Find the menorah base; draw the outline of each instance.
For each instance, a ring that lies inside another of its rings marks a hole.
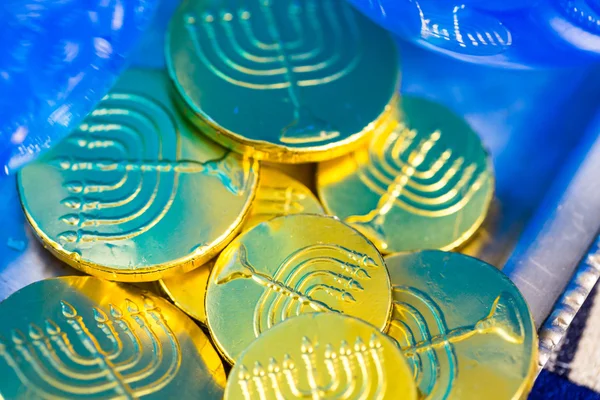
[[[340,132],[332,127],[328,122],[317,117],[309,110],[305,108],[301,108],[296,114],[296,119],[289,125],[283,129],[280,138],[281,143],[298,144],[319,143],[329,141],[339,136]]]
[[[346,218],[345,222],[346,222],[369,238],[381,251],[385,251],[389,246],[383,225],[383,221],[380,221],[381,217],[379,214],[373,218],[370,213],[365,216],[353,216]]]

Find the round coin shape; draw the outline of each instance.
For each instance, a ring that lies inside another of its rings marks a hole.
[[[500,400],[525,398],[531,388],[536,371],[538,341],[534,323],[525,300],[510,279],[494,267],[480,260],[460,254],[433,250],[387,256],[386,261],[391,276],[393,288],[393,314],[388,334],[395,339],[412,368],[422,394],[428,399],[495,399]]]
[[[257,187],[257,163],[234,153],[201,136],[173,107],[168,76],[158,71],[130,70],[124,74],[114,88],[76,131],[36,162],[29,165],[20,172],[18,184],[24,211],[35,233],[46,247],[65,262],[89,274],[120,281],[148,281],[190,270],[208,261],[234,237],[249,209]]]
[[[465,121],[444,107],[427,100],[403,96],[396,110],[387,121],[376,128],[369,145],[349,155],[320,164],[317,176],[317,187],[320,199],[328,213],[335,215],[362,232],[377,245],[380,251],[387,253],[432,249],[450,250],[466,241],[483,222],[493,197],[494,179],[490,160],[478,136]]]
[[[244,351],[230,373],[225,392],[224,400],[297,399],[358,399],[381,400],[393,398],[411,400],[417,400],[417,389],[407,362],[393,341],[374,327],[358,319],[339,314],[315,313],[291,318],[263,334]]]
[[[167,38],[166,56],[169,72],[180,94],[182,106],[192,121],[204,129],[215,140],[227,147],[256,158],[285,163],[294,163],[325,160],[346,153],[359,146],[373,122],[385,113],[398,88],[399,68],[398,55],[391,35],[344,2],[339,0],[263,1],[216,0],[212,1],[184,1],[172,19]]]
[[[219,256],[209,278],[206,299],[206,310],[209,329],[216,345],[226,359],[233,363],[244,349],[258,336],[277,324],[291,317],[305,313],[324,312],[341,313],[360,318],[383,330],[387,327],[391,310],[390,281],[383,259],[373,244],[357,231],[335,218],[308,214],[298,214],[274,218],[260,224],[236,238]]]
[[[186,315],[163,299],[125,284],[113,283],[89,276],[55,278],[36,282],[15,293],[0,304],[0,353],[0,397],[8,399],[43,398],[95,399],[124,398],[164,399],[176,396],[185,398],[222,399],[225,382],[225,373],[221,360],[205,335]]]

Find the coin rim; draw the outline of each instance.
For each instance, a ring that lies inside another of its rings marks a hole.
[[[383,333],[387,331],[392,318],[393,304],[391,277],[384,257],[370,240],[360,232],[351,226],[342,221],[335,216],[324,215],[320,214],[300,213],[281,216],[277,216],[267,221],[262,222],[251,229],[240,234],[234,241],[240,239],[246,234],[252,231],[261,225],[270,223],[275,220],[279,219],[306,216],[316,217],[334,220],[350,229],[354,231],[367,242],[368,245],[372,246],[378,255],[387,278],[388,288],[388,296],[389,304],[385,320],[382,327],[377,329]],[[219,339],[218,335],[215,334],[210,322],[211,319],[208,304],[209,290],[213,285],[210,284],[213,276],[217,274],[217,263],[221,257],[221,253],[215,260],[215,264],[209,275],[206,294],[204,298],[204,306],[206,311],[207,321],[207,327],[214,346],[224,359],[231,365],[235,365],[236,361],[227,353]],[[257,339],[255,337],[248,345]],[[316,314],[314,313],[305,313],[308,314]],[[337,313],[344,315],[349,314]],[[354,318],[360,319],[358,316]],[[241,355],[243,351],[239,353]]]
[[[239,214],[226,231],[218,237],[209,245],[205,246],[206,250],[202,253],[192,252],[178,258],[159,264],[148,265],[134,270],[121,270],[86,260],[73,251],[68,251],[44,232],[26,208],[26,198],[22,181],[22,169],[17,175],[16,183],[22,210],[36,237],[45,249],[51,252],[54,256],[72,267],[90,275],[105,279],[123,282],[142,282],[153,281],[191,271],[196,268],[200,267],[225,248],[236,236],[240,231],[254,200],[260,179],[260,163],[253,159],[242,159],[241,164],[249,163],[249,169],[254,171],[254,184],[248,188],[248,196]]]
[[[295,323],[300,323],[303,321],[297,322],[298,319],[309,319],[328,318],[333,314],[334,318],[338,317],[342,319],[346,319],[355,324],[363,325],[372,329],[380,340],[388,342],[389,347],[393,348],[402,362],[405,372],[405,381],[413,384],[408,387],[413,389],[412,393],[402,394],[402,399],[411,400],[417,400],[419,396],[418,384],[414,381],[411,369],[405,357],[402,353],[395,340],[383,332],[373,325],[359,318],[346,314],[336,313],[328,313],[314,312],[295,316],[280,323],[268,330],[255,339],[240,353],[239,360],[242,360],[252,349],[256,344],[263,340],[263,336],[274,329],[283,329],[285,324],[291,325]],[[236,369],[236,365],[232,366],[224,391],[223,400],[234,400],[229,398],[230,385],[235,385],[233,377],[235,377]],[[398,378],[391,376],[387,378]]]
[[[202,360],[204,359],[200,354],[207,346],[211,348],[214,353],[214,359],[219,362],[217,368],[207,369],[207,376],[210,376],[212,381],[223,393],[227,383],[227,375],[225,371],[225,365],[214,345],[212,344],[210,336],[205,333],[200,327],[195,324],[193,320],[176,306],[172,304],[166,299],[150,291],[139,288],[125,282],[111,281],[89,275],[82,276],[74,275],[65,275],[43,279],[33,282],[21,288],[13,293],[1,302],[0,306],[5,302],[14,296],[20,295],[21,292],[32,286],[37,286],[43,282],[52,281],[65,281],[68,286],[74,286],[74,281],[89,280],[96,280],[105,284],[114,285],[124,292],[133,292],[134,295],[139,296],[144,295],[150,297],[159,304],[160,308],[167,308],[180,319],[182,318],[189,319],[193,330],[187,333],[188,339],[194,346]],[[202,347],[196,346],[198,339],[203,337],[205,343]],[[99,301],[93,301],[93,305],[99,305]],[[85,292],[79,291],[82,296],[85,296]],[[221,375],[215,378],[215,374]],[[209,365],[204,366],[209,367]]]
[[[455,249],[467,243],[479,229],[483,224],[488,215],[492,203],[496,193],[496,177],[491,154],[482,141],[480,136],[465,119],[461,117],[445,105],[428,99],[423,97],[409,95],[401,97],[395,107],[400,107],[404,98],[423,100],[441,106],[458,118],[466,123],[477,139],[484,154],[486,169],[490,186],[490,190],[487,191],[482,210],[470,228],[466,230],[453,241],[444,246],[435,250],[447,251]],[[328,215],[337,215],[328,202],[327,195],[325,195],[325,185],[321,183],[323,178],[323,166],[320,162],[317,167],[315,187],[316,185],[317,196]],[[412,252],[427,250],[427,248],[401,249],[380,249],[376,246],[379,252],[385,256],[397,253]],[[369,148],[357,150],[343,156],[344,158],[348,157],[359,167],[361,166],[356,162],[355,153],[359,151],[367,151]],[[342,156],[337,159],[328,160],[327,163],[340,163]],[[394,114],[395,109],[391,111],[388,117],[398,119]],[[376,128],[369,137],[369,146],[375,132]],[[355,176],[357,172],[353,172],[348,176]]]
[[[189,307],[185,306],[182,302],[178,300],[178,296],[173,295],[171,290],[169,289],[169,285],[162,279],[158,280],[157,282],[160,289],[169,300],[185,313],[205,327],[208,326],[205,302],[210,276],[216,262],[216,257],[215,257],[196,269],[203,268],[209,268],[208,277],[202,298],[201,312],[197,312],[197,308]],[[177,276],[182,279],[186,279],[185,274]]]
[[[387,104],[378,116],[361,130],[348,136],[340,141],[335,141],[324,145],[299,148],[281,144],[277,144],[258,139],[251,139],[230,130],[218,124],[196,104],[192,100],[179,81],[171,44],[173,40],[172,33],[177,15],[183,15],[188,6],[188,2],[183,2],[175,11],[169,23],[165,38],[165,52],[166,68],[171,81],[176,88],[175,103],[192,124],[203,131],[206,135],[221,145],[234,151],[264,161],[293,164],[324,161],[332,159],[348,153],[360,147],[366,141],[374,125],[379,125],[394,108],[393,104],[398,100],[402,76],[401,72],[400,49],[393,36],[383,28],[372,21],[367,20],[374,28],[382,31],[389,41],[392,58],[392,62],[396,65],[394,79],[389,86],[394,86]],[[354,13],[361,14],[348,4]]]

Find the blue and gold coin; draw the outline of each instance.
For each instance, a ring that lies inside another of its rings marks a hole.
[[[168,77],[159,71],[130,70],[124,74],[118,83],[76,131],[36,162],[24,168],[19,175],[19,189],[24,211],[35,233],[47,248],[65,262],[85,272],[109,279],[125,281],[148,281],[190,270],[208,261],[234,237],[249,209],[257,187],[257,164],[221,147],[200,135],[176,110],[172,102]]]
[[[294,163],[325,160],[346,153],[359,146],[373,125],[388,109],[398,87],[398,55],[391,35],[341,0],[212,0],[208,1],[184,1],[172,19],[168,34],[166,56],[170,74],[181,95],[182,104],[192,121],[204,129],[215,140],[227,147],[260,159],[285,163]]]
[[[185,398],[222,399],[225,382],[225,372],[220,358],[208,339],[192,320],[165,300],[127,285],[110,282],[93,277],[63,277],[40,281],[25,287],[0,304],[0,380],[0,398],[11,399],[163,399],[176,397]]]
[[[414,400],[418,398],[416,385],[406,360],[393,342],[376,328],[358,319],[338,314],[315,313],[291,318],[263,334],[244,351],[230,373],[225,392],[224,400],[305,399],[332,400],[352,399],[377,400],[393,399]]]
[[[208,327],[217,348],[229,362],[235,362],[243,350],[256,338],[274,326],[297,315],[320,312],[345,314],[365,320],[382,331],[388,326],[391,310],[391,295],[389,277],[382,257],[372,243],[356,230],[332,217],[309,214],[296,214],[274,218],[262,223],[238,236],[219,256],[209,277],[205,302]]]
[[[369,145],[351,154],[320,164],[317,176],[317,185],[319,196],[326,210],[362,232],[377,245],[380,251],[389,253],[427,249],[450,250],[465,242],[482,224],[493,197],[494,179],[490,160],[478,136],[466,122],[441,105],[419,98],[403,97],[393,115],[376,129]]]
[[[537,368],[537,353],[538,343],[535,325],[525,300],[510,279],[494,267],[480,260],[460,254],[432,250],[414,253],[397,254],[385,257],[392,281],[393,313],[388,334],[396,340],[403,354],[407,357],[424,398],[433,400],[452,399],[485,399],[500,400],[525,398],[532,386]]]

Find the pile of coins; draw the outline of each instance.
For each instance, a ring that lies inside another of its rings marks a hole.
[[[104,398],[309,399],[517,399],[526,397],[534,378],[538,336],[524,298],[504,274],[480,260],[449,251],[466,242],[482,224],[493,196],[494,178],[489,158],[476,133],[449,110],[428,100],[398,96],[400,63],[392,37],[340,0],[185,0],[174,16],[167,35],[167,71],[129,69],[78,129],[34,164],[27,165],[19,174],[18,187],[27,220],[44,246],[62,261],[89,275],[48,279],[23,288],[0,305],[0,398]],[[315,188],[285,174],[285,164],[317,162]],[[141,290],[139,282],[153,282]]]

